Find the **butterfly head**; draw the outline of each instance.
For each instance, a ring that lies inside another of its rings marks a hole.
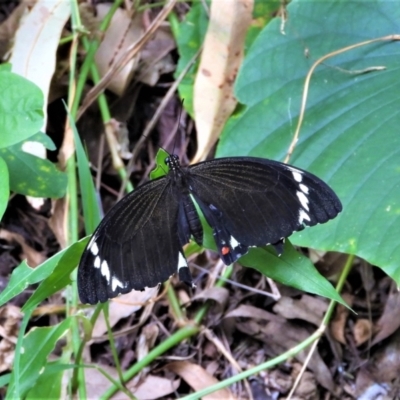
[[[173,171],[179,169],[180,167],[179,157],[177,155],[173,154],[170,154],[165,160],[166,165],[170,168],[169,169]]]

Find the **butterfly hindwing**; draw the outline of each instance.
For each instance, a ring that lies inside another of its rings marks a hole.
[[[242,157],[235,157],[212,160],[194,165],[189,168],[189,186],[194,197],[199,204],[216,237],[222,233],[229,236],[228,242],[225,238],[216,241],[220,254],[234,252],[224,256],[230,262],[243,255],[244,247],[259,246],[280,243],[282,239],[305,227],[325,222],[334,217],[341,211],[341,203],[333,191],[321,180],[308,172],[274,161],[256,158]],[[225,249],[226,242],[231,244]],[[219,215],[218,219],[212,216]]]
[[[129,292],[133,289],[142,290],[146,287],[153,287],[166,280],[181,267],[180,276],[186,276],[186,281],[191,277],[184,273],[186,269],[189,274],[186,261],[183,255],[182,246],[178,233],[179,190],[172,178],[168,176],[150,182],[140,187],[126,196],[112,208],[102,221],[94,233],[83,254],[78,271],[78,281],[79,295],[82,302],[92,304],[105,301],[120,294]]]

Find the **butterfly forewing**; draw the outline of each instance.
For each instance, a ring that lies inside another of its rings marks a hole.
[[[111,209],[94,233],[83,254],[78,271],[78,285],[80,298],[83,303],[93,304],[99,301],[103,302],[122,293],[127,293],[133,289],[142,290],[146,287],[153,287],[166,280],[177,271],[179,265],[184,266],[185,261],[178,235],[179,189],[168,176],[145,184],[126,196]]]

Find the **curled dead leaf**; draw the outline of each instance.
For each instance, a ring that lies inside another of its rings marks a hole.
[[[237,103],[233,93],[233,85],[243,57],[244,42],[247,30],[251,22],[253,6],[253,0],[224,0],[226,1],[211,1],[210,18],[200,63],[194,86],[194,111],[196,120],[198,149],[193,162],[198,162],[204,159],[217,140],[224,126],[227,119],[233,111]]]

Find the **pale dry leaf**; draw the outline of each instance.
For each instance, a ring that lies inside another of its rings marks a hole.
[[[16,33],[15,40],[10,61],[12,65],[12,71],[23,76],[33,82],[40,87],[44,94],[45,101],[43,111],[45,117],[42,131],[45,131],[47,119],[47,100],[49,92],[51,80],[55,71],[56,61],[56,54],[62,31],[66,23],[70,16],[70,2],[63,0],[38,0],[27,15],[22,18],[18,29]],[[45,158],[45,150],[43,146],[41,154],[35,154],[40,157]]]
[[[284,318],[281,317],[262,309],[250,305],[243,304],[228,313],[224,316],[224,319],[241,317],[248,318],[264,320],[268,321],[285,322]]]
[[[157,295],[159,289],[157,288],[147,288],[142,291],[136,291],[134,290],[126,294],[120,296],[109,303],[109,323],[112,328],[121,318],[125,318],[142,308],[144,303]],[[94,327],[92,336],[97,337],[102,336],[107,330],[107,328],[103,313],[101,313],[97,319]]]
[[[162,399],[176,391],[180,384],[180,379],[173,380],[166,378],[156,376],[152,375],[146,375],[141,382],[137,387],[131,386],[128,382],[127,389],[132,391],[136,399],[141,400],[149,400]]]
[[[214,377],[209,374],[205,369],[198,365],[191,363],[187,361],[177,361],[167,364],[165,368],[175,373],[185,380],[188,385],[193,388],[193,390],[197,391],[201,390],[218,383],[219,381]],[[203,400],[224,400],[235,399],[234,395],[229,390],[225,388],[217,391],[213,393],[202,397]]]
[[[155,86],[160,79],[160,75],[173,72],[176,67],[172,57],[171,53],[176,47],[176,43],[169,28],[161,26],[155,33],[154,38],[147,43],[142,50],[141,59],[142,65],[140,68],[140,72],[137,77],[137,80],[150,86]]]
[[[194,86],[194,109],[197,131],[197,141],[198,149],[193,162],[198,162],[204,159],[211,148],[216,142],[228,118],[236,107],[237,102],[233,93],[233,85],[243,57],[244,42],[247,30],[252,20],[253,0],[227,0],[223,1],[211,1],[210,18],[200,63]]]
[[[322,320],[324,314],[327,309],[328,305],[324,299],[307,295],[302,295],[300,299],[298,300],[283,296],[273,307],[274,312],[288,319],[301,319],[309,322],[317,326],[319,326]]]
[[[159,328],[155,323],[144,326],[137,342],[136,347],[137,361],[142,360],[149,352],[153,348],[159,333]]]
[[[142,19],[143,17],[142,13],[136,13],[132,19],[126,10],[118,8],[113,16],[112,20],[95,55],[95,61],[101,77],[102,77],[108,72],[112,65],[121,55],[125,53],[131,44],[136,42],[142,35],[144,31]],[[140,53],[133,57],[117,74],[116,72],[106,87],[116,94],[121,96],[130,82],[135,71],[136,71],[140,57]],[[100,23],[108,12],[111,6],[110,4],[99,4],[96,6],[97,14],[97,20]]]

